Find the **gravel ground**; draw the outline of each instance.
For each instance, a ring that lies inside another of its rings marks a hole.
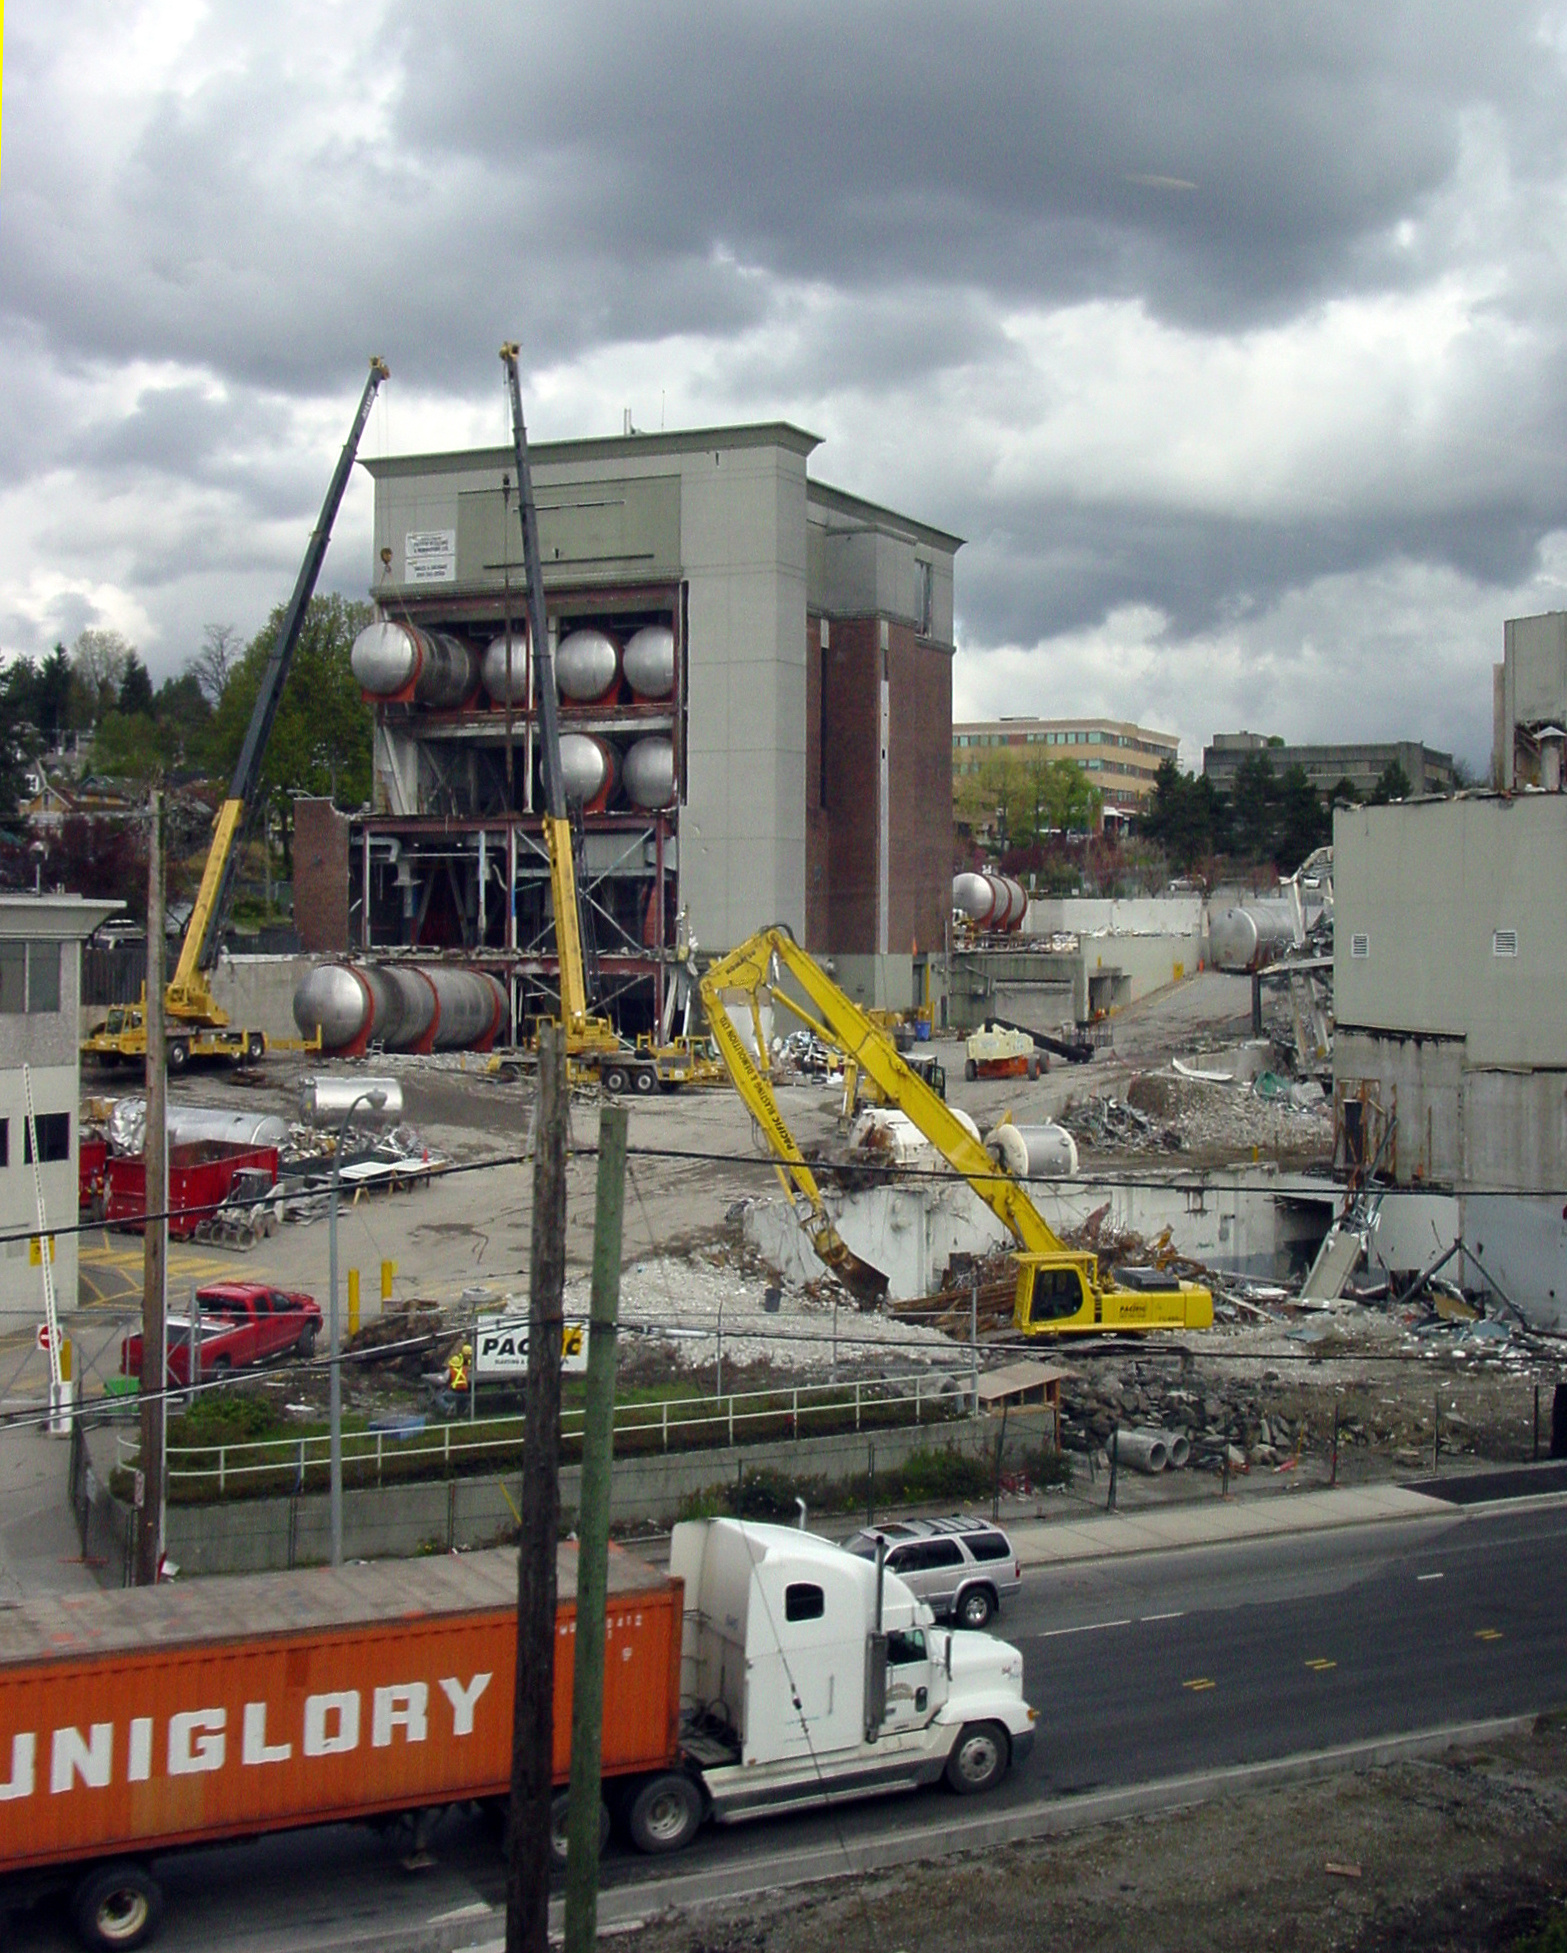
[[[1567,1733],[1554,1718],[1494,1749],[1228,1798],[1170,1815],[1108,1824],[1074,1835],[792,1892],[765,1910],[754,1900],[652,1924],[635,1936],[645,1953],[971,1953],[975,1949],[1103,1949],[1103,1953],[1225,1953],[1260,1948],[1343,1949],[1345,1953],[1498,1953],[1538,1930],[1567,1892]]]

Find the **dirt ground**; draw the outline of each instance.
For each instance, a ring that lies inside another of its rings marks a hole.
[[[1251,1949],[1342,1949],[1344,1953],[1499,1953],[1538,1933],[1567,1895],[1567,1725],[1556,1717],[1494,1748],[1218,1800],[1173,1814],[1107,1824],[1073,1835],[792,1891],[764,1910],[753,1900],[652,1924],[635,1937],[640,1953],[969,1953],[1045,1947],[1123,1953],[1247,1953]]]

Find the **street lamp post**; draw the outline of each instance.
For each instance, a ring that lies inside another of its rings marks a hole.
[[[342,1565],[343,1511],[338,1240],[339,1175],[341,1154],[353,1113],[362,1102],[379,1111],[387,1103],[387,1092],[376,1087],[360,1092],[347,1107],[339,1126],[333,1153],[330,1187],[329,1228],[330,1251],[329,1308],[329,1403],[331,1564]]]

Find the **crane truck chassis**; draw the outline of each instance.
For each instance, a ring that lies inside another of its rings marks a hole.
[[[371,1821],[418,1845],[441,1810],[509,1796],[516,1644],[516,1554],[499,1550],[453,1558],[214,1579],[77,1598],[63,1617],[56,1601],[30,1601],[0,1616],[0,1905],[66,1890],[80,1937],[90,1949],[134,1948],[154,1932],[163,1906],[154,1861],[182,1848],[332,1822]],[[989,1635],[941,1628],[898,1578],[827,1541],[779,1527],[715,1519],[676,1527],[668,1577],[613,1550],[607,1592],[603,1770],[605,1791],[637,1849],[660,1854],[688,1844],[706,1817],[722,1823],[936,1782],[965,1794],[989,1789],[1032,1745],[1035,1715],[1023,1699],[1021,1654]],[[553,1704],[555,1783],[569,1780],[576,1549],[560,1548]]]
[[[893,1042],[831,979],[781,924],[759,932],[708,968],[700,985],[708,1028],[758,1126],[772,1147],[783,1191],[796,1203],[817,1254],[863,1302],[877,1299],[887,1283],[845,1244],[824,1204],[820,1185],[783,1118],[768,1072],[761,1006],[765,997],[787,1011],[874,1082],[886,1102],[902,1112],[1013,1234],[1017,1272],[1013,1326],[1027,1336],[1211,1328],[1213,1317],[1210,1291],[1152,1268],[1101,1274],[1096,1254],[1069,1248],[1051,1229],[1024,1189],[904,1060]],[[752,1038],[742,1037],[734,1011],[750,1015]]]

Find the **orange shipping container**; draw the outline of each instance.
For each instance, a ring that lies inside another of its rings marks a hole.
[[[26,1603],[0,1617],[0,1872],[143,1855],[194,1842],[505,1795],[510,1783],[517,1557],[499,1551],[454,1558],[245,1577]],[[610,1555],[604,1710],[604,1776],[610,1780],[670,1768],[678,1753],[682,1585],[615,1550]],[[568,1777],[575,1610],[576,1548],[561,1549],[554,1698],[556,1777]]]

